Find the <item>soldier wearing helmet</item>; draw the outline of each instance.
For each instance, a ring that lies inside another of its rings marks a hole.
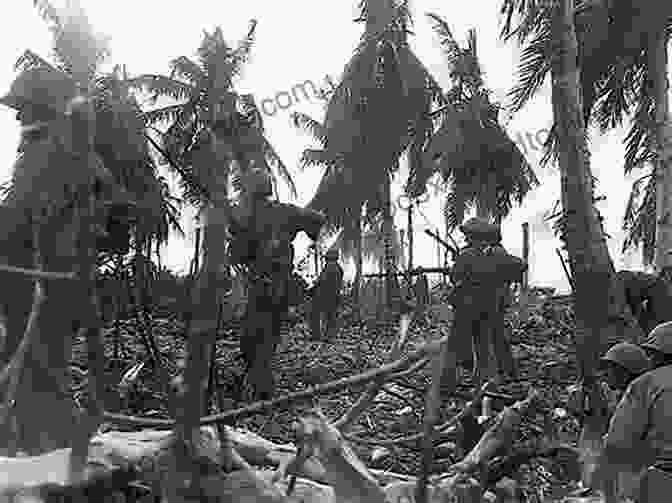
[[[500,227],[480,218],[471,218],[460,227],[468,244],[456,258],[451,276],[455,286],[452,298],[455,309],[455,329],[457,360],[463,367],[468,368],[475,364],[475,382],[477,386],[492,373],[489,364],[491,346],[494,342],[493,337],[499,337],[495,349],[500,370],[510,375],[514,374],[513,358],[510,354],[510,349],[501,330],[496,330],[495,324],[503,324],[503,310],[502,297],[508,283],[517,279],[511,272],[520,270],[521,264],[516,268],[509,266],[513,259],[500,244],[501,234]]]
[[[604,439],[604,448],[594,479],[593,486],[611,487],[618,473],[645,471],[640,484],[637,501],[642,502],[666,501],[672,489],[672,392],[672,321],[659,325],[651,331],[648,339],[642,346],[650,354],[654,369],[645,372],[630,382],[611,419],[607,433]]]
[[[246,268],[249,286],[247,306],[240,343],[241,352],[247,368],[247,378],[256,399],[268,399],[274,394],[274,381],[271,365],[280,336],[281,324],[289,309],[289,289],[292,278],[294,255],[293,241],[299,232],[304,232],[315,242],[325,221],[324,215],[318,212],[269,199],[273,192],[271,177],[267,170],[256,168],[243,177],[243,202],[234,209],[230,227],[233,238],[230,247],[231,261]]]
[[[651,369],[651,361],[644,350],[640,347],[634,344],[625,342],[613,345],[601,358],[601,362],[602,368],[607,372],[606,379],[607,383],[614,389],[621,391],[625,390],[630,382],[638,376]]]
[[[326,332],[327,339],[331,339],[337,330],[337,313],[340,302],[340,293],[343,282],[343,270],[338,262],[339,256],[338,250],[331,248],[325,255],[326,263],[315,285],[313,292],[313,297],[311,305],[311,329],[313,340],[320,340]]]

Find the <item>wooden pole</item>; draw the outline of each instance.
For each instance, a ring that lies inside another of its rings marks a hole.
[[[523,279],[523,284],[522,286],[524,291],[527,291],[529,287],[529,248],[530,244],[529,227],[529,223],[525,221],[522,225],[523,243],[523,259],[527,267],[526,271],[524,272]]]
[[[413,204],[412,200],[409,205],[407,219],[408,250],[408,272],[412,271],[413,267],[413,246],[414,242],[413,235]]]
[[[522,322],[527,321],[529,298],[529,242],[529,223],[525,221],[522,225],[523,247],[523,260],[527,267],[523,274],[523,280],[521,286],[519,302],[519,316]]]

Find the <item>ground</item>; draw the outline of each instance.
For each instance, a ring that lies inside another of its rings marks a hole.
[[[559,442],[574,444],[578,435],[578,423],[566,410],[568,389],[576,380],[575,360],[571,343],[573,319],[569,298],[554,298],[537,302],[532,308],[527,321],[523,324],[514,308],[507,317],[515,357],[520,367],[520,380],[502,384],[499,391],[516,399],[523,398],[531,386],[541,391],[544,404],[543,412],[525,422],[516,445],[543,436],[555,435]],[[275,363],[279,395],[371,369],[383,364],[394,338],[386,335],[375,323],[353,323],[345,312],[343,326],[336,339],[325,342],[311,342],[305,321],[299,319],[287,324]],[[417,473],[419,458],[419,441],[398,442],[394,440],[421,430],[425,391],[429,383],[429,376],[426,370],[389,384],[353,429],[350,438],[360,457],[371,467],[412,475]],[[146,363],[136,378],[119,385],[125,372],[138,362],[147,361],[147,352],[137,320],[131,319],[106,328],[108,374],[114,399],[107,408],[113,411],[153,417],[167,417],[163,394],[151,365]],[[317,405],[333,420],[349,409],[362,391],[360,387],[320,397],[311,403],[299,403],[236,421],[237,426],[247,428],[271,440],[286,442],[292,440],[291,424],[302,412]],[[562,495],[575,486],[568,481],[577,475],[565,472],[558,463],[538,460],[520,468],[519,477],[529,501],[545,500],[552,495]],[[238,326],[233,323],[221,330],[217,351],[218,389],[221,404],[226,408],[243,405],[236,396],[241,366],[237,348]],[[153,330],[159,349],[174,372],[184,350],[183,326],[171,313],[157,313],[153,320]],[[412,324],[409,349],[439,337],[448,330],[447,323],[430,315]],[[441,423],[460,409],[474,392],[467,377],[458,386],[458,396],[443,405]],[[73,380],[76,397],[82,388],[83,345],[77,344],[74,352]],[[456,461],[453,447],[448,441],[437,452],[436,472]],[[115,342],[117,329],[122,350],[115,360]],[[440,302],[440,291],[433,294],[436,303]]]

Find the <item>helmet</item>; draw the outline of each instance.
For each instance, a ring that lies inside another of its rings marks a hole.
[[[458,228],[468,238],[475,238],[495,242],[499,241],[501,238],[501,233],[498,225],[493,224],[484,219],[477,217],[475,217],[468,220]]]
[[[338,250],[334,249],[330,249],[325,253],[325,258],[328,260],[338,260],[339,256],[339,254]]]
[[[650,360],[642,348],[634,344],[625,342],[616,344],[607,351],[601,359],[604,362],[613,362],[623,367],[634,375],[638,375],[650,369],[651,365]]]
[[[250,194],[256,196],[266,197],[273,195],[272,179],[270,174],[268,171],[257,168],[251,170],[248,176],[247,185]]]
[[[672,355],[672,322],[666,322],[658,325],[651,331],[648,338],[642,345],[642,347],[653,349],[665,354]]]
[[[29,105],[47,107],[60,113],[65,113],[67,104],[76,95],[76,88],[73,80],[65,74],[59,71],[45,67],[38,67],[23,71],[11,84],[9,92],[4,96],[0,98],[0,104],[13,108],[18,111],[22,110],[24,106]]]

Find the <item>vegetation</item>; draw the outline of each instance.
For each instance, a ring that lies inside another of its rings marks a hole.
[[[530,502],[536,494],[545,465],[555,470],[549,479],[566,494],[578,480],[577,451],[584,456],[604,431],[607,415],[596,372],[601,351],[611,342],[641,338],[610,255],[595,196],[589,137],[628,123],[624,172],[645,171],[634,185],[625,212],[626,246],[642,246],[644,260],[666,276],[672,264],[672,130],[670,125],[667,45],[672,31],[672,9],[666,2],[501,0],[502,38],[520,45],[519,81],[511,92],[512,112],[519,112],[551,76],[553,124],[543,162],[558,164],[562,208],[555,225],[569,256],[573,290],[570,298],[545,298],[543,292],[529,292],[530,306],[511,305],[506,321],[522,371],[520,380],[477,390],[468,378],[440,384],[453,403],[439,410],[439,377],[446,374],[446,333],[451,331],[450,285],[436,286],[427,310],[417,307],[411,316],[397,299],[414,297],[398,283],[398,267],[404,252],[392,209],[392,181],[401,181],[410,208],[427,195],[428,180],[437,177],[445,189],[443,212],[447,240],[470,212],[501,224],[539,183],[534,171],[499,120],[505,106],[492,100],[479,57],[476,30],[468,30],[466,46],[460,45],[446,19],[427,13],[452,80],[444,90],[410,47],[412,17],[408,2],[400,0],[360,0],[362,35],[320,119],[293,113],[293,125],[310,134],[313,144],[303,151],[301,167],[322,170],[320,184],[307,207],[325,213],[328,222],[321,238],[356,263],[354,287],[341,306],[342,329],[337,339],[314,343],[305,332],[310,287],[296,274],[277,365],[281,396],[270,402],[244,403],[236,345],[246,298],[246,276],[231,264],[227,250],[232,213],[246,210],[256,168],[272,174],[275,196],[280,180],[296,195],[294,178],[272,145],[253,97],[238,91],[238,80],[255,44],[257,20],[234,47],[220,27],[205,33],[194,57],[176,56],[165,75],[128,75],[123,64],[104,74],[100,65],[109,54],[106,40],[95,33],[77,0],[58,8],[46,0],[33,0],[53,35],[53,56],[47,59],[29,50],[15,64],[19,75],[1,104],[18,109],[23,138],[0,209],[2,304],[5,319],[0,380],[0,447],[10,474],[21,452],[30,455],[34,473],[48,473],[45,454],[63,456],[65,485],[94,484],[87,471],[89,442],[103,424],[172,427],[176,435],[170,449],[147,447],[160,461],[153,469],[169,502],[229,492],[234,500],[251,487],[284,498],[249,465],[269,461],[271,450],[220,426],[231,421],[278,441],[290,441],[292,421],[312,399],[323,411],[306,414],[296,429],[297,459],[281,461],[275,479],[289,472],[331,484],[340,498],[381,502],[394,485],[362,464],[394,471],[418,501],[474,484],[481,493],[507,478],[516,479]],[[161,266],[161,249],[179,224],[184,205],[197,208],[200,227],[189,276],[179,277]],[[385,310],[375,308],[384,296],[363,285],[363,262],[375,260],[384,274]],[[476,421],[484,396],[515,407],[502,410],[501,422]],[[578,380],[592,414],[570,410],[568,388]],[[201,424],[218,424],[216,456],[204,447]],[[182,191],[174,195],[159,171],[163,167],[178,178]],[[430,472],[451,473],[427,491]],[[320,474],[303,463],[311,454],[322,463]],[[251,476],[240,482],[221,468]],[[394,434],[409,428],[418,430],[410,437]],[[103,479],[120,476],[108,466]],[[199,494],[181,495],[183,484]],[[130,478],[152,480],[149,471]],[[378,324],[378,313],[395,314]],[[126,443],[121,457],[133,458]]]

